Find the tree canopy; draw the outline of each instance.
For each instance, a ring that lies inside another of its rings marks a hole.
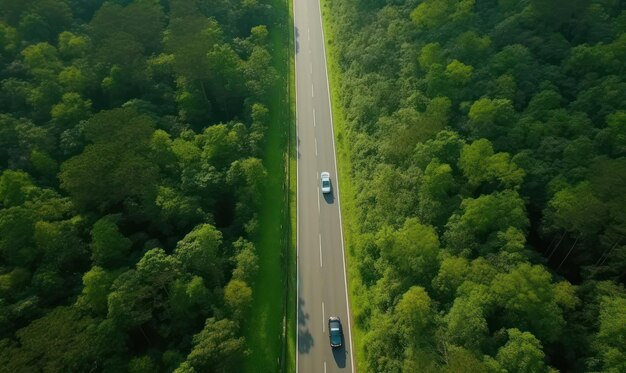
[[[340,114],[337,126],[339,153],[351,162],[342,175],[350,185],[345,201],[350,233],[347,241],[355,314],[356,345],[360,371],[413,371],[574,372],[623,370],[623,349],[619,348],[617,318],[608,314],[622,303],[626,266],[624,115],[624,3],[595,0],[565,1],[476,1],[472,0],[368,1],[323,1],[332,41],[328,45]]]
[[[197,0],[152,1],[148,0],[0,0],[0,360],[1,370],[24,371],[172,372],[176,371],[240,371],[247,344],[241,329],[254,298],[252,283],[259,268],[255,244],[260,195],[267,177],[264,163],[266,134],[270,124],[269,105],[278,97],[274,55],[284,52],[270,47],[269,36],[286,22],[265,3]]]

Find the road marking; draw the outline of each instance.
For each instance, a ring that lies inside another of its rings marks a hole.
[[[322,318],[323,334],[325,331],[325,314],[324,307],[324,303],[322,300],[321,304],[322,308]]]
[[[315,139],[314,138],[315,142],[315,152],[316,156],[318,155],[318,151],[317,140]]]
[[[327,372],[326,361],[324,361],[324,373],[326,373]]]
[[[314,97],[314,89],[313,84],[311,88],[312,97]]]
[[[316,113],[314,108],[313,110],[313,119],[314,127],[316,127]]]
[[[323,267],[322,254],[322,247],[321,238],[321,234],[319,234],[319,246],[320,250],[319,248],[320,256],[320,267]]]

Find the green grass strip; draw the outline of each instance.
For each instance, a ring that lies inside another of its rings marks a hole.
[[[243,361],[244,372],[295,372],[295,345],[296,311],[295,307],[296,251],[296,215],[295,210],[296,179],[295,144],[295,106],[294,93],[292,5],[290,0],[273,0],[272,5],[275,18],[270,28],[270,39],[273,64],[279,76],[269,104],[270,122],[266,140],[264,163],[268,173],[267,184],[262,197],[263,201],[259,217],[259,237],[255,242],[259,259],[259,271],[252,285],[253,295],[253,303],[243,331],[250,353]]]

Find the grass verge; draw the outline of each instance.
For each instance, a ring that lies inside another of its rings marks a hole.
[[[355,371],[358,371],[359,362],[365,362],[364,355],[363,342],[364,332],[355,321],[355,315],[360,314],[360,305],[362,301],[357,295],[364,293],[358,290],[362,287],[353,258],[354,253],[351,245],[353,233],[356,229],[357,220],[355,198],[351,176],[351,163],[349,141],[347,130],[344,120],[344,114],[340,99],[341,95],[340,87],[341,77],[341,71],[336,58],[337,53],[333,41],[337,38],[332,22],[332,13],[330,9],[330,0],[321,0],[321,5],[327,60],[333,119],[337,158],[338,177],[341,187],[341,210],[344,233],[344,244],[346,248],[346,263],[347,269],[349,298],[352,322],[352,334]]]
[[[255,242],[259,259],[259,271],[252,286],[254,300],[243,330],[250,352],[243,361],[244,372],[295,372],[295,329],[296,325],[295,292],[296,265],[295,212],[296,177],[295,152],[295,103],[294,96],[293,46],[292,7],[291,0],[273,0],[272,5],[275,18],[270,28],[270,42],[272,47],[273,65],[278,73],[279,78],[269,104],[270,124],[266,140],[265,156],[263,161],[269,175],[263,197],[263,201],[259,217],[259,236]]]

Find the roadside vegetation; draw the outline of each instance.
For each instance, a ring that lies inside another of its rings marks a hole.
[[[276,333],[269,359],[281,356],[282,314],[285,308],[284,271],[278,270],[262,293],[255,280],[264,273],[267,258],[282,258],[286,243],[256,247],[263,239],[264,217],[275,218],[260,202],[271,178],[267,171],[283,167],[283,156],[265,152],[270,143],[283,148],[287,138],[280,132],[272,138],[270,126],[286,127],[284,93],[272,93],[278,84],[284,91],[289,67],[278,70],[272,54],[287,55],[271,35],[284,31],[270,5],[255,1],[153,0],[0,0],[0,366],[2,371],[207,372],[242,372],[245,358],[257,352],[247,332],[256,316],[253,300],[268,294],[278,294],[275,309],[264,311],[272,316],[255,337]],[[281,220],[287,218],[282,198],[275,207]]]
[[[245,326],[245,333],[250,353],[245,356],[244,370],[251,373],[264,372],[295,372],[295,306],[295,295],[296,261],[295,242],[292,238],[295,227],[295,213],[289,209],[295,206],[291,191],[295,192],[296,185],[295,168],[291,169],[291,163],[296,158],[290,153],[293,143],[295,124],[292,116],[294,100],[290,97],[292,84],[291,77],[293,63],[292,59],[290,1],[284,0],[274,0],[270,2],[272,31],[268,36],[272,59],[272,64],[277,74],[268,93],[269,124],[264,153],[264,162],[269,176],[261,196],[258,247],[259,269],[252,287],[253,294],[258,294],[253,300]]]
[[[449,0],[373,1],[323,1],[341,176],[355,342],[360,372],[620,372],[626,370],[625,319],[626,297],[626,73],[622,65],[626,58],[626,13],[622,2],[595,0],[559,1],[455,1]]]

